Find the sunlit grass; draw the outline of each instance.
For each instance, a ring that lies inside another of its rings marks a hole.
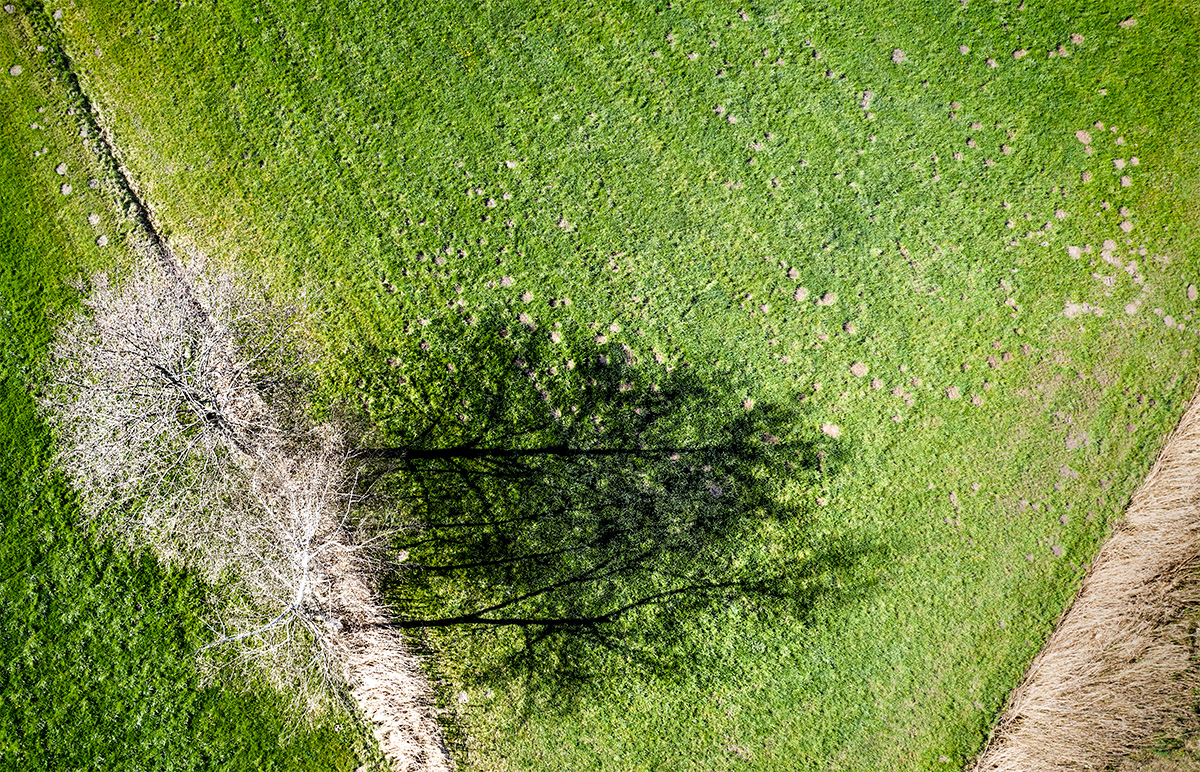
[[[1197,128],[1188,57],[1200,26],[1189,4],[1058,7],[975,2],[827,8],[702,6],[489,5],[229,4],[219,9],[98,4],[64,11],[64,38],[146,197],[172,241],[319,294],[325,378],[321,403],[363,405],[382,434],[397,437],[432,412],[457,415],[443,387],[481,357],[465,343],[508,332],[565,338],[561,362],[628,345],[648,381],[687,369],[736,412],[746,401],[795,407],[794,435],[833,443],[850,461],[834,476],[793,482],[788,494],[812,521],[801,540],[774,532],[784,554],[885,543],[856,563],[872,589],[838,594],[799,622],[740,601],[693,615],[655,661],[600,654],[596,674],[565,697],[556,661],[527,657],[524,670],[505,666],[526,644],[518,632],[448,628],[421,636],[461,761],[470,769],[957,768],[979,748],[1005,697],[1067,601],[1084,566],[1142,475],[1194,385],[1196,244],[1193,228]],[[487,598],[493,587],[460,585],[454,601]],[[36,168],[44,187],[57,183],[49,159]],[[428,607],[399,604],[398,616],[418,619]]]

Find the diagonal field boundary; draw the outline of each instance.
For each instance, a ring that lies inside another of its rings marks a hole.
[[[349,694],[372,731],[380,751],[394,769],[404,772],[442,772],[454,768],[432,708],[432,693],[418,657],[411,654],[400,630],[394,627],[386,609],[380,603],[370,580],[349,560],[350,544],[333,543],[332,575],[327,577],[338,609],[344,613],[346,623],[330,628],[330,646],[338,652]],[[135,226],[140,248],[171,285],[171,290],[208,332],[217,337],[228,337],[214,322],[205,303],[192,284],[189,272],[157,229],[152,211],[141,195],[115,144],[102,114],[84,90],[53,20],[42,4],[36,4],[20,17],[20,29],[28,46],[45,46],[53,77],[66,92],[83,142],[93,153],[115,185],[121,206]],[[232,442],[247,458],[269,455],[266,448],[236,442]]]
[[[124,164],[101,113],[82,87],[71,58],[62,42],[51,16],[41,4],[37,3],[18,18],[22,23],[19,27],[27,38],[27,43],[34,41],[46,48],[46,55],[57,78],[61,79],[60,87],[66,91],[76,110],[75,117],[81,129],[79,135],[87,147],[92,150],[115,184],[122,204],[146,240],[154,258],[168,275],[178,280],[181,275],[179,265],[155,224],[152,213],[137,188],[133,178]]]
[[[1200,601],[1200,387],[1114,530],[1094,559],[1077,596],[1011,696],[972,772],[1016,772],[1106,769],[1124,757],[1150,746],[1159,736],[1196,729],[1200,669],[1197,665],[1197,605]]]

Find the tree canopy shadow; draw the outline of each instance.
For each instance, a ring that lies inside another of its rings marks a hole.
[[[840,472],[850,452],[845,444],[807,429],[797,406],[751,403],[731,383],[702,378],[690,368],[646,364],[626,345],[599,345],[584,331],[573,340],[529,331],[513,333],[494,320],[472,328],[429,332],[404,363],[392,386],[409,396],[382,407],[411,417],[402,421],[375,420],[386,429],[352,452],[377,498],[410,513],[412,526],[395,545],[404,559],[385,587],[401,628],[451,628],[507,642],[490,667],[524,675],[538,686],[567,694],[621,662],[668,675],[680,668],[681,647],[698,622],[736,603],[782,623],[805,624],[817,608],[868,588],[855,566],[877,546],[846,539],[819,545],[810,534],[812,489]],[[422,380],[419,372],[446,375]]]

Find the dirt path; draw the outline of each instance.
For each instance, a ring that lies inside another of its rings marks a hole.
[[[1014,692],[973,772],[1016,772],[1106,769],[1152,744],[1157,737],[1180,734],[1197,726],[1195,690],[1200,689],[1196,606],[1200,596],[1200,397],[1198,390],[1115,530],[1092,563],[1078,595]]]

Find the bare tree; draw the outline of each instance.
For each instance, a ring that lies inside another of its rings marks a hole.
[[[297,700],[311,718],[332,701],[353,700],[373,725],[383,753],[400,769],[447,769],[451,767],[419,665],[375,598],[374,580],[386,555],[379,545],[391,532],[352,513],[365,494],[349,467],[341,427],[307,420],[302,364],[310,360],[296,331],[303,316],[299,308],[279,305],[198,262],[182,266],[152,260],[118,283],[103,275],[93,277],[84,300],[86,312],[60,325],[40,399],[58,436],[58,464],[79,489],[86,521],[135,547],[149,546],[161,559],[197,571],[214,587],[213,623],[216,639],[201,650],[207,666],[254,665],[264,679]]]
[[[63,324],[58,334],[42,400],[59,435],[59,463],[82,493],[84,517],[100,529],[136,545],[150,546],[162,559],[196,570],[226,593],[217,609],[218,644],[238,642],[233,659],[258,661],[271,679],[289,687],[312,706],[329,696],[341,678],[330,595],[331,562],[352,563],[354,550],[344,529],[355,494],[345,468],[340,433],[331,426],[303,427],[292,398],[301,376],[292,330],[299,312],[246,292],[227,275],[192,263],[176,277],[150,267],[117,283],[102,275],[93,278],[85,313]]]

